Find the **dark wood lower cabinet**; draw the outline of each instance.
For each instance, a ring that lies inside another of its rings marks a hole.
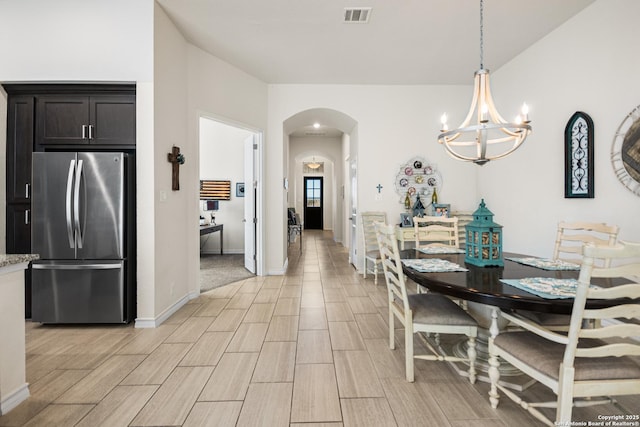
[[[17,204],[7,204],[6,213],[6,253],[11,254],[31,254],[31,211],[30,204],[26,203],[19,203]],[[25,318],[31,318],[31,268],[25,269]]]

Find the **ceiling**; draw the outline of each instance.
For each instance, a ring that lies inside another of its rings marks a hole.
[[[474,70],[480,69],[480,0],[178,0],[156,0],[189,42],[269,84],[374,84],[397,85],[434,84],[472,84]],[[484,0],[484,64],[487,69],[496,70],[594,1],[587,0]],[[372,7],[369,22],[365,24],[343,23],[344,7]]]

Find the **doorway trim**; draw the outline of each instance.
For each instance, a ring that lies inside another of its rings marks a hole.
[[[256,264],[256,275],[261,276],[265,275],[265,241],[264,237],[265,233],[264,186],[264,130],[221,116],[198,110],[197,115],[198,163],[198,180],[200,176],[199,162],[200,150],[200,120],[205,119],[214,121],[229,126],[245,130],[251,132],[255,135],[255,142],[257,146],[254,162],[254,174],[256,185],[255,209],[257,222],[256,225],[256,240],[255,244]],[[197,204],[194,208],[194,216],[199,213]],[[199,277],[199,270],[196,275]]]
[[[305,230],[310,229],[315,229],[324,230],[324,198],[324,180],[322,176],[303,176],[303,192],[304,226]],[[308,181],[319,181],[319,197],[320,201],[319,218],[313,218],[309,213],[308,198],[309,194]],[[320,228],[310,228],[308,227],[313,221],[319,222]]]

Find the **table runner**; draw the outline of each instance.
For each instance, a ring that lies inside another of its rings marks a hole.
[[[527,257],[523,258],[511,257],[507,257],[506,259],[522,264],[527,265],[546,270],[580,270],[580,265],[560,260],[554,260],[543,258]]]
[[[500,279],[501,282],[546,299],[555,299],[574,298],[579,281],[575,279],[535,278],[524,278],[522,279]],[[599,287],[594,285],[590,285],[592,289],[599,289]]]
[[[426,254],[456,254],[465,253],[465,251],[458,248],[453,247],[444,245],[436,245],[432,246],[423,247],[416,250]]]
[[[402,260],[403,264],[419,272],[425,272],[429,273],[436,272],[447,272],[468,271],[468,270],[455,263],[446,260],[435,258],[429,259],[406,259]]]

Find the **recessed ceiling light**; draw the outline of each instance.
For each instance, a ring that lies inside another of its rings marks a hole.
[[[320,124],[316,122],[316,123],[313,124],[313,126],[315,129],[319,129],[320,128]]]

